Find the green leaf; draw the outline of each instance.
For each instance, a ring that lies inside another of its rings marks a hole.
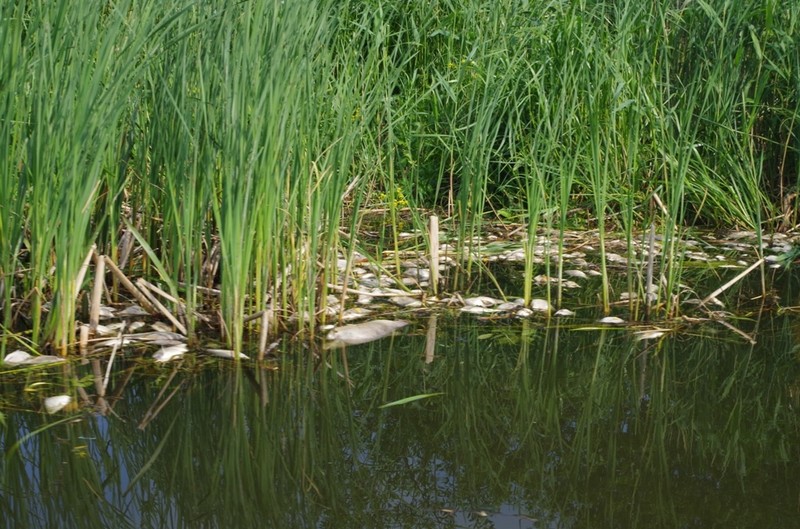
[[[380,409],[406,404],[412,402],[423,399],[437,396],[445,394],[442,392],[436,392],[438,393],[422,394],[414,395],[381,405],[379,408]]]

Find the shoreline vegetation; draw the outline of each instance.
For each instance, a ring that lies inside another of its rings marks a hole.
[[[593,246],[601,309],[611,312],[610,265],[623,273],[630,299],[648,300],[629,314],[636,319],[673,317],[688,294],[681,282],[695,228],[747,232],[754,258],[740,268],[790,258],[794,254],[800,150],[800,3],[775,0],[614,2],[564,1],[378,1],[191,2],[186,0],[122,0],[98,5],[85,2],[25,0],[0,5],[0,299],[3,356],[18,346],[64,354],[98,329],[102,305],[135,306],[170,323],[170,331],[191,339],[206,328],[221,331],[234,359],[240,357],[246,335],[260,336],[262,355],[270,335],[287,328],[314,338],[318,325],[340,322],[369,280],[391,298],[444,299],[448,292],[468,292],[475,276],[489,275],[491,255],[515,253],[525,273],[522,288],[503,301],[531,311],[538,297],[560,310],[565,282],[579,277],[574,267],[576,230],[593,234]],[[515,247],[486,251],[497,231]],[[443,265],[441,280],[430,281],[431,257]],[[430,230],[431,219],[441,219],[442,230]],[[690,294],[710,301],[713,292]]]

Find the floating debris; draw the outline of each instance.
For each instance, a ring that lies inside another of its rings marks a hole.
[[[65,359],[61,357],[50,355],[43,355],[35,356],[21,350],[16,350],[6,356],[3,362],[4,365],[12,367],[23,365],[37,365],[57,363],[61,363],[65,361]]]
[[[55,396],[46,398],[43,402],[45,410],[48,414],[53,414],[58,412],[65,408],[72,401],[72,397],[68,395],[59,395]]]
[[[333,347],[340,345],[351,345],[367,343],[390,335],[400,329],[406,326],[409,322],[402,320],[374,320],[357,324],[350,324],[335,328],[329,332],[326,338],[330,341],[336,343],[328,346]]]
[[[179,344],[166,347],[162,347],[160,350],[153,354],[153,359],[157,362],[164,363],[174,359],[182,357],[188,350],[188,346],[185,344]]]

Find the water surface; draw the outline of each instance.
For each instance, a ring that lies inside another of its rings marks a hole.
[[[45,367],[21,375],[2,374],[4,426],[0,430],[3,452],[0,503],[3,527],[298,527],[333,528],[373,527],[578,528],[617,527],[798,527],[800,459],[800,371],[795,343],[800,335],[800,323],[793,316],[759,316],[731,321],[756,344],[718,323],[682,324],[658,340],[635,341],[633,328],[580,329],[568,322],[546,325],[544,320],[517,322],[482,321],[464,314],[417,319],[401,336],[324,353],[304,344],[285,343],[278,361],[258,369],[247,363],[238,371],[230,361],[188,358],[181,364],[157,366],[135,349],[116,361],[104,408],[82,406],[50,416],[39,411],[43,396],[65,392],[97,403],[94,380],[107,363]],[[399,406],[380,408],[386,403],[421,394],[435,395]]]

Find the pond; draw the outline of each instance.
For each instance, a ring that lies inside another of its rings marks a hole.
[[[260,365],[189,356],[178,362],[155,364],[139,350],[127,350],[113,365],[104,399],[96,398],[109,358],[42,367],[1,375],[4,422],[0,434],[3,451],[0,497],[3,527],[313,527],[317,528],[388,527],[542,528],[655,527],[789,527],[797,523],[800,458],[800,368],[797,346],[800,324],[795,316],[766,313],[734,321],[740,334],[717,322],[684,323],[653,339],[639,339],[635,328],[585,325],[540,319],[496,322],[456,312],[417,318],[399,334],[370,343],[322,352],[306,342],[286,340],[274,361]],[[90,403],[49,414],[41,411],[43,395],[69,393]]]

